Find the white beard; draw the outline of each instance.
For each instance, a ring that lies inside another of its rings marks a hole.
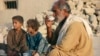
[[[66,17],[63,16],[57,16],[57,22],[59,23]]]

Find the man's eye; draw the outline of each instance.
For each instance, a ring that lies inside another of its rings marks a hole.
[[[54,12],[56,12],[56,10],[51,10]]]

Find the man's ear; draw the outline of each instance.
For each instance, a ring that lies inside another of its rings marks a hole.
[[[63,9],[64,13],[65,14],[69,14],[67,10],[65,9]]]
[[[68,13],[69,12],[65,9],[63,9],[63,11]]]
[[[62,8],[61,13],[65,14],[67,12],[63,9]]]

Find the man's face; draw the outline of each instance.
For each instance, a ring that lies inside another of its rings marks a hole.
[[[18,29],[21,28],[22,24],[23,23],[21,23],[17,20],[14,19],[13,21],[13,25],[14,29]]]
[[[53,9],[54,15],[56,18],[57,22],[61,22],[65,17],[65,13],[64,15],[65,11],[63,10],[58,9],[60,8],[54,7]]]

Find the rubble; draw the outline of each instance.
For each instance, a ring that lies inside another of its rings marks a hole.
[[[72,14],[80,16],[85,19],[88,20],[89,23],[93,31],[93,33],[99,36],[100,36],[100,11],[98,11],[97,11],[96,7],[97,5],[94,0],[68,0],[65,2],[68,2],[71,8],[71,12]],[[94,14],[97,14],[98,12],[98,16]],[[100,10],[100,8],[98,9]]]

